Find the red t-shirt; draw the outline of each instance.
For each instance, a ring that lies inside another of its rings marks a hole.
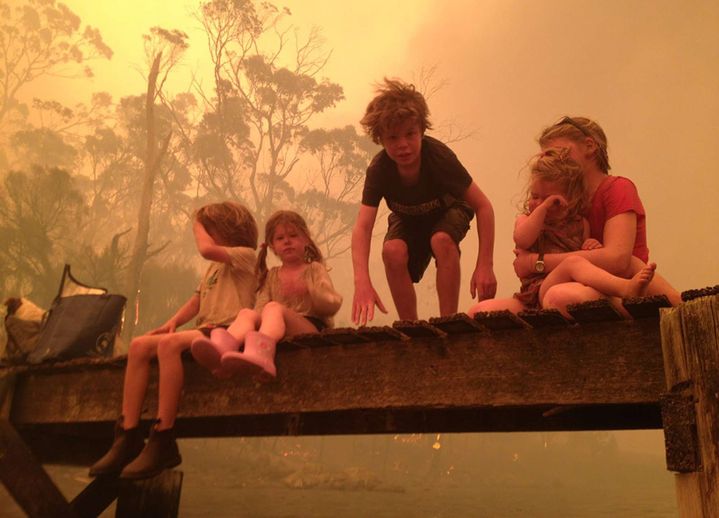
[[[629,179],[618,176],[607,176],[600,185],[595,193],[587,216],[590,226],[590,237],[603,242],[604,227],[607,221],[617,215],[627,212],[634,212],[637,217],[636,237],[633,251],[633,255],[647,263],[649,255],[649,250],[647,246],[646,233],[645,211],[634,184]]]

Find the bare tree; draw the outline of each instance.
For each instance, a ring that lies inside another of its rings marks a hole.
[[[327,259],[339,256],[348,250],[350,245],[350,231],[354,225],[366,167],[377,148],[368,137],[358,134],[353,125],[329,130],[319,129],[311,131],[303,138],[300,149],[314,158],[314,163],[307,168],[307,185],[296,197],[296,201],[314,232],[316,243],[324,249],[324,254]]]

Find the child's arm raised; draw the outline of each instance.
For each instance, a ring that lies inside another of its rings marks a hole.
[[[494,224],[494,213],[491,203],[484,193],[480,190],[476,183],[472,182],[464,194],[464,199],[473,209],[477,218],[477,228],[479,245],[476,266],[470,282],[470,292],[473,299],[477,296],[481,300],[495,297],[497,282],[493,270]]]
[[[202,257],[208,260],[226,263],[230,263],[231,259],[225,247],[217,244],[200,222],[196,220],[193,224],[193,231],[198,251]]]
[[[521,249],[529,249],[537,240],[544,227],[546,216],[550,208],[555,204],[559,207],[567,207],[567,201],[563,196],[555,194],[549,196],[529,214],[519,216],[516,221],[513,237],[516,246]]]
[[[147,332],[148,335],[165,334],[174,333],[177,327],[181,326],[193,318],[198,313],[200,304],[200,298],[199,293],[195,293],[182,305],[172,317],[159,327]]]
[[[318,262],[313,262],[308,266],[309,272],[309,282],[307,284],[308,292],[310,296],[313,315],[322,316],[332,316],[337,313],[341,306],[343,298],[335,289],[331,279],[325,266]]]
[[[386,309],[372,285],[368,266],[371,241],[371,235],[378,209],[372,206],[361,204],[357,220],[353,229],[351,246],[355,288],[354,292],[352,312],[352,320],[357,325],[364,325],[374,317],[374,306],[376,305],[383,313],[387,313]]]

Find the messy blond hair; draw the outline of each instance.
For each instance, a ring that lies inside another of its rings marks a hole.
[[[368,134],[376,144],[381,144],[382,135],[389,129],[399,123],[409,120],[415,120],[420,126],[422,134],[432,127],[429,117],[429,110],[424,96],[415,89],[414,85],[402,82],[401,80],[384,78],[384,83],[377,85],[376,95],[370,102],[360,123]]]
[[[532,182],[537,179],[556,184],[560,187],[567,202],[567,218],[571,219],[584,215],[587,205],[587,200],[585,180],[581,166],[571,158],[569,150],[562,148],[549,148],[533,158],[529,164],[530,175],[522,209],[525,214],[529,214],[529,202],[531,198],[531,190]]]
[[[611,169],[608,159],[608,144],[606,135],[599,124],[585,117],[563,117],[560,121],[553,125],[544,129],[538,140],[541,147],[547,147],[555,138],[567,138],[575,142],[580,142],[587,137],[592,139],[595,143],[597,148],[594,158],[596,163],[600,170],[606,173]]]
[[[268,271],[266,262],[268,245],[272,242],[275,233],[279,225],[292,226],[305,236],[308,241],[305,251],[305,262],[310,263],[316,261],[322,263],[324,262],[323,257],[321,252],[311,237],[308,227],[304,219],[297,212],[286,210],[279,210],[272,214],[265,224],[265,241],[262,245],[257,259],[256,268],[256,272],[258,280],[258,291],[263,287],[266,280]]]
[[[209,204],[198,209],[195,215],[196,220],[204,226],[206,230],[214,232],[229,246],[241,246],[256,249],[258,237],[258,229],[255,219],[246,207],[233,201],[226,201],[218,203]]]

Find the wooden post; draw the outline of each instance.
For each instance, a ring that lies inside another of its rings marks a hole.
[[[663,404],[663,416],[667,453],[668,469],[682,472],[675,474],[678,507],[681,518],[719,518],[719,294],[692,300],[674,308],[661,310],[661,334],[667,386],[669,393]]]
[[[116,511],[116,518],[130,518],[148,516],[159,518],[176,518],[178,515],[183,472],[175,470],[165,470],[157,476],[148,479],[135,481],[121,481]]]

